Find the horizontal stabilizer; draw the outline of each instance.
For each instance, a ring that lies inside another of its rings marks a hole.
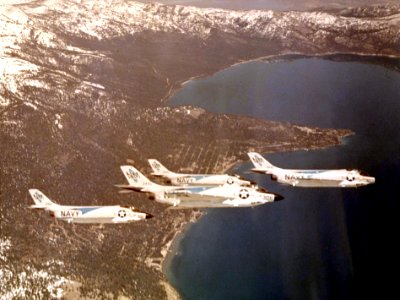
[[[197,207],[183,206],[170,206],[166,209],[169,210],[175,210],[190,209],[197,209],[201,207]]]
[[[133,216],[131,217],[116,217],[112,219],[112,222],[115,223],[126,223],[130,221],[137,221],[141,220],[141,218]]]
[[[120,194],[126,194],[134,192],[132,191],[134,190],[122,189],[117,192]]]
[[[31,209],[45,209],[49,206],[47,205],[32,205],[28,207]]]
[[[138,192],[142,191],[142,188],[141,187],[137,187],[129,185],[121,184],[115,184],[114,186],[123,190],[132,191],[134,191]]]
[[[133,187],[131,185],[123,184],[114,184],[115,187],[122,188],[128,188]]]
[[[267,170],[263,169],[254,168],[250,169],[250,171],[261,174],[266,174],[267,172]]]

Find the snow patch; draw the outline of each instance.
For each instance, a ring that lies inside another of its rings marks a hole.
[[[23,81],[24,77],[34,74],[38,71],[38,67],[35,65],[23,60],[9,57],[9,58],[0,57],[0,81],[3,85],[0,89],[5,88],[14,93],[18,92],[18,87],[19,83]]]
[[[329,25],[329,26],[334,24],[337,20],[339,18],[326,13],[318,12],[314,12],[310,13],[304,13],[302,14],[308,17],[306,18],[310,21],[313,21],[313,23],[326,26]]]
[[[0,4],[0,13],[2,17],[6,17],[9,21],[12,21],[19,24],[22,24],[27,22],[29,18],[22,10],[14,6],[10,5],[5,5],[4,2],[1,6]]]
[[[12,245],[10,240],[5,238],[0,238],[0,260],[6,261],[6,252],[8,252]],[[0,277],[1,279],[1,275]]]
[[[84,82],[84,83],[93,87],[101,89],[103,89],[104,91],[105,87],[99,84],[91,82],[85,81]]]
[[[25,105],[31,107],[35,110],[39,109],[37,107],[37,106],[30,102],[24,102]]]
[[[55,34],[38,30],[39,31],[35,31],[35,37],[34,37],[37,42],[44,46],[51,48],[61,47],[65,47],[65,45],[58,40]]]
[[[0,269],[0,299],[5,299],[24,298],[28,297],[27,292],[31,293],[36,288],[40,285],[44,284],[51,298],[61,299],[63,295],[63,291],[62,286],[72,281],[60,276],[51,274],[51,270],[55,267],[59,268],[64,266],[63,261],[51,260],[45,263],[46,267],[46,271],[29,265],[24,267],[23,271],[19,272],[15,272],[11,266],[6,268]],[[0,238],[0,261],[7,263],[8,258],[7,255],[11,250],[12,244],[10,240],[6,238]],[[45,296],[41,293],[40,288],[35,296],[39,299]]]
[[[60,129],[64,128],[63,127],[63,125],[61,123],[61,115],[59,114],[55,114],[55,125]]]
[[[22,72],[35,72],[39,69],[38,68],[37,66],[26,61],[20,59],[14,58],[9,57],[9,58],[0,57],[0,75],[4,76],[9,75],[16,75]]]
[[[6,125],[17,125],[21,124],[21,121],[18,121],[18,122],[14,120],[5,120],[1,121],[1,124]]]
[[[126,142],[128,144],[126,145],[132,146],[133,144],[133,139],[130,133],[129,135]]]
[[[39,88],[44,88],[49,89],[49,86],[45,83],[38,80],[33,80],[34,79],[30,80],[26,80],[24,81],[25,85],[27,85]]]
[[[30,266],[26,266],[25,271],[15,274],[9,270],[0,270],[0,280],[2,283],[1,291],[2,293],[2,299],[6,299],[23,298],[28,297],[27,292],[32,293],[32,285],[35,285],[35,281],[41,284],[44,282],[48,282],[46,289],[50,294],[51,298],[61,299],[63,295],[63,291],[62,286],[66,284],[72,282],[64,277],[53,275],[43,270],[38,270]],[[39,299],[45,295],[39,294],[34,295]],[[18,284],[14,287],[11,283],[16,280]]]
[[[10,102],[9,100],[5,98],[0,95],[0,106],[6,107],[7,106],[11,103]]]

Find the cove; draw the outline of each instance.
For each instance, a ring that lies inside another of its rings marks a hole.
[[[251,166],[248,161],[235,166],[231,171],[258,182],[259,185],[286,197],[283,201],[254,208],[232,209],[209,209],[204,217],[190,228],[180,242],[179,254],[172,258],[168,275],[169,279],[184,299],[368,299],[376,295],[382,298],[396,292],[396,279],[388,274],[396,274],[399,248],[394,242],[398,237],[398,211],[400,172],[400,73],[372,63],[352,61],[333,61],[320,58],[300,58],[273,62],[256,61],[234,66],[204,79],[189,82],[172,97],[170,106],[193,105],[215,112],[245,115],[266,119],[311,126],[352,129],[355,133],[340,146],[314,151],[266,154],[267,158],[275,165],[285,168],[355,168],[363,170],[376,177],[376,184],[358,189],[306,189],[280,185],[266,176],[246,173]]]

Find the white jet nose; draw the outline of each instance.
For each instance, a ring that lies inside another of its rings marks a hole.
[[[367,182],[371,184],[375,183],[375,178],[373,177],[366,177]]]

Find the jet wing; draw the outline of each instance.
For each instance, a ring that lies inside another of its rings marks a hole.
[[[230,206],[223,203],[225,201],[229,199],[226,197],[221,197],[205,195],[195,195],[193,196],[183,197],[179,198],[180,200],[179,204],[175,206],[171,206],[170,209],[175,209],[196,208],[206,208],[221,207],[225,207]]]
[[[347,187],[351,185],[355,185],[354,184],[353,182],[349,183],[348,181],[344,180],[340,182],[339,185],[341,187]]]
[[[30,209],[36,209],[43,210],[41,209],[45,210],[48,206],[46,205],[37,204],[29,206]]]
[[[125,223],[131,221],[137,221],[141,220],[141,218],[132,216],[133,217],[116,217],[112,219],[112,222],[115,223]]]
[[[177,198],[181,199],[181,203],[184,201],[188,201],[191,203],[195,202],[196,200],[204,202],[204,201],[211,202],[217,201],[221,202],[226,199],[226,197],[214,195],[208,195],[196,193],[194,193],[189,190],[181,189],[183,190],[179,190],[169,191],[168,194]]]
[[[210,201],[206,200],[205,201],[201,200],[200,199],[187,201],[188,200],[181,200],[179,204],[175,206],[172,206],[168,207],[169,210],[186,209],[211,208],[232,207],[234,207],[234,205],[226,204],[222,202],[227,201],[229,200],[225,198],[221,199],[214,199]]]
[[[112,219],[112,223],[124,223],[128,221],[127,218],[116,217]]]
[[[362,181],[356,180],[350,182],[346,180],[344,180],[338,184],[340,185],[338,186],[343,187],[357,187],[365,185],[366,183]]]
[[[121,193],[128,193],[133,191],[137,191],[138,192],[142,191],[143,188],[139,187],[135,187],[130,185],[122,184],[115,184],[114,186],[123,190],[119,191]]]
[[[261,174],[268,174],[271,172],[265,169],[253,168],[251,169],[250,170],[250,171]]]

